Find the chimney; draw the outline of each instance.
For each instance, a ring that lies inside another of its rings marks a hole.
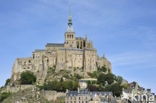
[[[70,90],[66,89],[66,93],[70,92],[68,91]]]
[[[78,88],[78,93],[80,93],[80,88]]]

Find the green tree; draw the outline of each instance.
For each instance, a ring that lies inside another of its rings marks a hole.
[[[108,84],[112,84],[114,82],[115,78],[115,76],[111,73],[106,74],[102,73],[101,73],[98,78],[98,83],[104,85],[105,85],[106,80]]]
[[[107,84],[112,84],[114,82],[115,78],[115,77],[112,73],[107,73],[109,74],[106,74],[105,80],[109,83]]]
[[[117,83],[110,85],[106,86],[104,90],[106,91],[110,91],[114,94],[112,95],[119,97],[121,95],[122,91],[122,86],[118,83]]]
[[[105,81],[106,81],[105,77],[106,75],[102,73],[98,76],[98,83],[104,85],[105,85]]]
[[[121,76],[116,76],[115,78],[118,83],[121,84],[123,79]]]
[[[118,97],[121,95],[122,91],[122,86],[119,85],[121,84],[116,83],[111,86],[111,91],[114,93],[112,94]]]
[[[21,75],[21,80],[20,78],[21,84],[32,84],[36,82],[36,76],[32,73],[34,72],[29,71],[25,71],[27,72],[23,72]]]
[[[8,85],[11,79],[7,79],[5,85],[6,87]]]

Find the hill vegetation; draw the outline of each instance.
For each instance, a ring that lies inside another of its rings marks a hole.
[[[123,78],[120,76],[116,76],[108,71],[106,70],[109,70],[105,67],[101,67],[101,69],[99,66],[98,71],[96,71],[92,73],[88,73],[89,76],[93,78],[96,78],[97,80],[97,82],[92,82],[88,81],[88,86],[87,88],[91,91],[111,91],[115,97],[116,95],[117,97],[121,95],[122,91],[122,87],[123,88],[127,89],[128,87],[128,85],[126,84],[122,84]]]
[[[36,82],[36,76],[32,73],[34,72],[28,71],[24,72],[21,74],[21,76],[20,83],[23,84],[32,84]]]

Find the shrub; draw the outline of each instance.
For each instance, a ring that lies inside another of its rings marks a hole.
[[[30,71],[25,71],[27,72],[23,72],[21,75],[21,79],[20,80],[21,84],[32,84],[36,82],[36,76]]]
[[[107,71],[107,67],[105,66],[101,66],[103,67],[98,67],[98,71],[101,72],[106,72]]]
[[[122,85],[121,87],[119,83],[116,83],[111,85],[106,86],[104,90],[106,91],[110,91],[114,94],[112,95],[119,97],[121,95],[122,91]]]
[[[79,85],[80,84],[76,81],[73,81],[72,84],[72,90],[77,90],[77,89]]]
[[[53,81],[46,83],[42,86],[38,87],[41,89],[48,90],[54,90],[62,92],[65,92],[66,90],[67,89],[72,90],[76,90],[78,87],[79,86],[77,81],[69,81],[71,80],[65,81],[60,81],[54,80],[56,81]]]
[[[0,102],[1,102],[5,99],[10,96],[10,93],[3,92],[5,93],[1,93],[0,96]]]
[[[99,74],[99,72],[98,71],[94,71],[91,76],[93,78],[98,78]]]
[[[106,80],[108,83],[108,84],[112,84],[114,82],[115,78],[115,76],[114,75],[110,73],[106,74],[101,73],[98,78],[98,83],[104,85],[105,85]]]
[[[97,91],[99,89],[94,85],[88,85],[88,87],[87,88],[91,91]]]
[[[82,76],[80,76],[80,75],[75,73],[74,76],[75,79],[78,80],[82,78]]]

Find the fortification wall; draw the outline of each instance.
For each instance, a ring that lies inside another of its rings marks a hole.
[[[6,88],[1,91],[1,93],[6,92],[16,93],[17,92],[20,90],[20,91],[23,90],[30,88],[36,87],[33,85],[17,85],[15,86],[6,86]]]
[[[60,48],[56,50],[35,50],[35,52],[33,52],[33,56],[29,58],[17,58],[13,66],[12,78],[12,82],[13,81],[20,79],[20,74],[25,71],[28,70],[34,72],[34,73],[37,77],[38,80],[42,82],[40,83],[43,84],[44,80],[44,79],[46,76],[48,68],[51,67],[56,66],[56,71],[63,70],[61,69],[73,71],[74,68],[78,68],[82,70],[83,68],[84,73],[87,74],[87,72],[92,72],[97,71],[97,67],[100,66],[100,67],[105,66],[111,70],[109,71],[112,71],[111,67],[111,63],[105,58],[104,57],[100,58],[98,58],[98,55],[96,50],[94,49],[86,49],[68,48]]]
[[[66,95],[66,94],[62,92],[50,91],[42,91],[42,93],[46,100],[47,98],[48,101],[55,100],[57,98],[61,97],[65,97]]]

